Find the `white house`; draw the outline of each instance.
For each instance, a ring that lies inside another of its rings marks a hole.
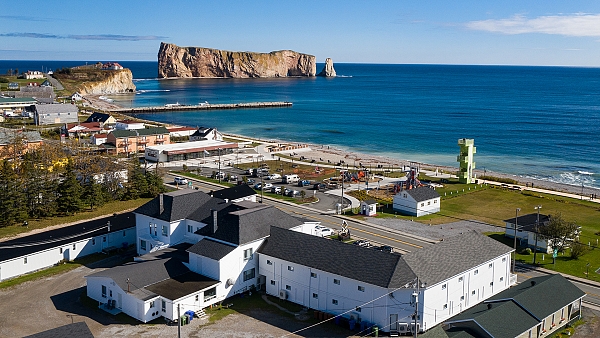
[[[532,249],[537,246],[537,251],[550,254],[552,251],[552,241],[549,241],[543,236],[539,234],[539,229],[546,226],[550,220],[550,216],[548,215],[540,214],[538,219],[538,213],[532,213],[527,215],[519,216],[518,219],[513,218],[505,220],[505,237],[511,238],[515,238],[515,225],[516,227],[516,236],[520,246],[526,246]],[[573,233],[573,238],[578,238],[579,230]],[[538,225],[537,231],[538,235],[536,239],[536,225]]]
[[[36,104],[35,107],[34,121],[36,125],[62,124],[69,123],[74,123],[78,122],[78,107],[72,104]]]
[[[360,202],[360,212],[362,215],[371,216],[375,216],[377,211],[376,206],[377,208],[377,203],[375,200],[369,199],[370,200],[365,200]]]
[[[418,188],[402,190],[395,195],[393,199],[393,210],[406,215],[410,215],[418,217],[435,213],[440,211],[440,195],[434,189],[427,187],[416,187]]]
[[[431,337],[503,337],[536,338],[549,336],[559,331],[568,324],[581,318],[582,299],[586,294],[561,275],[556,274],[532,278],[520,284],[491,297],[480,304],[446,321],[442,328],[452,332],[451,336],[442,330],[438,329],[438,334]]]
[[[102,133],[100,134],[95,134],[90,137],[90,142],[95,145],[99,145],[103,144],[107,142],[107,134]]]
[[[242,184],[230,188],[226,188],[212,192],[212,196],[226,201],[237,202],[248,201],[252,202],[256,202],[257,194],[256,190],[252,189],[246,184]]]
[[[42,72],[38,71],[32,71],[28,70],[27,72],[23,74],[23,78],[28,79],[40,79],[45,78],[44,74]]]
[[[145,126],[143,122],[136,121],[132,120],[123,120],[121,121],[116,121],[116,126],[114,127],[118,130],[128,130],[145,129]]]
[[[135,243],[135,217],[131,212],[80,223],[71,226],[43,232],[0,243],[0,280],[4,280],[55,265],[65,260],[70,261],[91,254],[124,247]]]
[[[223,141],[223,135],[215,128],[211,128],[199,127],[195,132],[190,135],[189,140],[192,141],[208,140],[219,141]]]
[[[424,331],[506,289],[516,282],[516,275],[510,274],[510,256],[512,249],[490,238],[474,232],[452,237],[430,247],[417,250],[402,256],[317,237],[273,227],[268,238],[258,251],[259,279],[264,281],[267,293],[316,310],[353,319],[358,322],[364,321],[377,326],[384,331],[408,333],[415,311],[413,295],[418,285],[418,323],[420,331]]]

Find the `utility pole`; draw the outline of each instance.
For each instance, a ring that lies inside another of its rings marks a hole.
[[[343,214],[343,210],[344,210],[343,206],[344,200],[344,174],[345,172],[341,169],[340,168],[340,172],[342,179],[341,197],[340,206],[340,214]]]
[[[259,164],[258,174],[259,172],[261,179],[261,198],[260,203],[263,203],[264,184],[263,180],[264,172],[262,171],[263,169],[264,160],[264,156],[260,155],[262,156],[261,158],[262,162],[260,166]],[[258,163],[258,158],[257,160],[257,165]]]
[[[514,234],[514,244],[513,263],[513,274],[515,273],[516,267],[516,240],[517,236],[518,218],[518,214],[521,209],[520,208],[516,208],[516,212]]]
[[[178,338],[181,338],[181,323],[180,308],[180,304],[177,305],[177,309],[178,317],[177,315],[178,329]]]
[[[537,218],[535,228],[535,238],[534,253],[533,264],[535,264],[536,260],[536,256],[538,243],[538,239],[539,223],[540,209],[543,207],[540,205],[538,205],[533,208],[537,210]]]
[[[420,284],[419,280],[417,277],[417,282],[416,291],[413,292],[413,296],[415,305],[414,322],[414,330],[413,335],[414,333],[414,338],[417,338],[418,334],[418,301],[419,295],[420,289],[419,291]]]
[[[219,185],[221,182],[221,159],[220,154],[221,148],[218,148],[218,157],[219,161],[218,166],[218,171],[217,175],[219,180]]]

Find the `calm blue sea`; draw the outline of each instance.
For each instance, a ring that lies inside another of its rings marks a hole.
[[[124,106],[164,105],[168,103],[195,104],[200,102],[221,103],[264,101],[292,101],[294,106],[290,108],[149,114],[138,114],[141,118],[193,126],[215,126],[222,131],[269,139],[277,139],[337,146],[346,149],[429,163],[457,166],[458,138],[475,138],[477,168],[575,185],[600,187],[600,68],[494,66],[342,64],[335,64],[338,78],[216,79],[194,79],[156,80],[157,62],[122,62],[122,65],[132,70],[138,90],[136,94],[114,96],[115,101]],[[43,67],[54,69],[82,64],[86,62],[32,61],[0,61],[0,75],[10,68],[39,70]]]

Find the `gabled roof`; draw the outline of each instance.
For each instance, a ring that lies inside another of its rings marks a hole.
[[[168,130],[164,127],[153,127],[149,128],[132,130],[115,130],[110,133],[116,138],[135,137],[138,135],[141,136],[156,135],[165,134],[169,134]]]
[[[25,336],[25,338],[62,338],[66,337],[89,338],[95,338],[87,325],[84,321],[64,325],[53,329],[52,329],[41,332],[33,335]]]
[[[224,257],[235,249],[237,247],[231,245],[225,244],[221,242],[218,242],[209,238],[205,238],[200,241],[189,248],[187,251],[205,257],[210,258],[217,261]]]
[[[140,121],[133,120],[127,119],[125,120],[116,121],[118,122],[116,123],[127,124],[144,124],[144,122]]]
[[[369,205],[377,204],[378,203],[374,200],[372,199],[368,199],[363,201],[361,201]]]
[[[517,226],[520,230],[527,231],[535,232],[535,224],[536,226],[538,216],[537,213],[533,213],[519,216],[517,220]],[[550,219],[550,215],[539,214],[539,225],[542,226],[548,223]],[[511,218],[503,221],[506,223],[515,224],[515,218]]]
[[[389,288],[399,288],[415,280],[416,276],[404,261],[401,256],[354,245],[275,227],[271,227],[270,235],[256,252],[323,271],[382,287]]]
[[[148,216],[171,222],[172,221],[184,219],[189,217],[195,212],[200,209],[205,210],[205,208],[210,216],[210,208],[218,204],[224,204],[224,200],[214,199],[205,193],[201,191],[189,189],[183,189],[160,195],[143,205],[137,208],[134,212]],[[163,213],[160,212],[160,203],[161,195],[163,200]]]
[[[189,272],[179,275],[151,285],[144,288],[149,291],[171,300],[175,300],[193,293],[207,289],[220,283],[220,281],[211,278],[189,271]]]
[[[209,213],[207,217],[199,221],[208,225],[195,232],[198,234],[237,245],[248,243],[269,236],[271,226],[280,228],[289,229],[301,225],[301,221],[274,207],[270,206],[266,206],[256,203],[252,203],[242,204],[234,203],[229,206],[218,211],[217,216],[217,231],[213,233],[213,216]]]
[[[46,231],[2,242],[0,242],[0,261],[3,261],[27,255],[41,251],[66,245],[83,239],[90,238],[104,234],[108,234],[107,224],[110,220],[111,228],[111,232],[119,231],[130,228],[135,228],[135,216],[131,213],[125,213],[115,216],[109,216],[76,224],[69,226]],[[27,243],[30,246],[22,246]],[[33,245],[30,244],[37,243]]]
[[[412,189],[404,190],[402,191],[410,195],[416,202],[420,202],[429,200],[440,197],[439,193],[434,189],[427,187],[419,187]]]
[[[171,133],[174,132],[187,131],[196,130],[196,128],[190,127],[171,127],[166,129]]]
[[[504,254],[512,252],[512,248],[489,237],[481,234],[475,231],[469,231],[459,235],[450,237],[427,248],[413,251],[403,256],[404,259],[415,273],[419,276],[420,280],[430,286],[457,275],[474,267],[480,265]]]
[[[46,114],[67,113],[77,113],[78,111],[78,107],[74,105],[70,104],[36,104],[35,107],[36,111],[40,114]]]
[[[197,137],[204,137],[210,133],[214,128],[210,128],[198,127],[198,129],[190,136]]]
[[[14,141],[15,137],[21,137],[28,142],[39,142],[43,140],[39,132],[40,131],[28,131],[16,130],[12,129],[0,128],[0,145],[8,144]]]
[[[225,200],[225,199],[230,201],[251,196],[258,194],[254,189],[250,188],[247,184],[243,184],[223,189],[213,192],[212,196],[218,198]]]
[[[461,337],[460,335],[467,328],[474,329],[480,328],[490,333],[495,338],[510,338],[518,336],[537,325],[544,319],[562,308],[585,296],[584,292],[560,275],[556,274],[532,278],[520,284],[499,293],[479,304],[446,321],[446,324],[450,324],[451,329],[447,330],[447,335],[452,338]]]
[[[109,114],[107,114],[96,112],[87,118],[86,122],[105,122],[112,116]]]

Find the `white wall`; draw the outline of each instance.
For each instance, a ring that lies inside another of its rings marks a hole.
[[[109,233],[59,246],[31,254],[0,262],[0,280],[11,278],[55,265],[64,260],[72,260],[83,257],[90,254],[102,252],[103,248],[114,247],[121,248],[123,241],[129,245],[134,244],[135,236],[135,231],[133,227],[123,230]],[[27,263],[24,262],[27,257]]]
[[[116,307],[126,314],[134,318],[143,322],[147,322],[150,314],[157,310],[149,311],[149,303],[144,304],[142,300],[138,299],[132,295],[127,293],[118,286],[111,278],[105,277],[86,277],[87,283],[86,291],[88,296],[89,297],[101,303],[106,304],[111,299],[117,300],[117,305]],[[107,286],[106,297],[102,297],[102,285]],[[120,293],[121,297],[121,302],[120,307],[118,301]]]
[[[184,219],[171,222],[166,221],[141,214],[136,213],[136,242],[137,252],[140,256],[151,251],[150,244],[155,245],[157,243],[146,243],[146,250],[142,250],[140,243],[140,237],[146,237],[150,236],[154,241],[161,242],[169,246],[175,245],[184,241],[184,239],[187,234],[186,220]],[[167,226],[167,235],[163,236],[163,226]],[[150,230],[150,224],[152,224],[152,230]]]
[[[404,214],[411,215],[418,217],[438,212],[440,211],[440,205],[441,201],[440,197],[435,198],[430,200],[420,202],[416,202],[409,194],[404,191],[402,191],[394,196],[393,201],[393,209]]]

